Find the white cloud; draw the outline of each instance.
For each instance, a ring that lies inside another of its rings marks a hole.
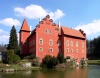
[[[7,43],[9,39],[9,35],[1,35],[0,38],[0,42],[5,43]]]
[[[80,29],[84,30],[84,32],[88,35],[96,34],[100,32],[100,19],[98,20],[94,20],[90,23],[86,24],[81,24],[75,27],[75,29]]]
[[[9,37],[9,33],[1,29],[0,30],[0,44],[3,43],[8,43]]]
[[[30,19],[35,19],[42,18],[49,14],[53,20],[56,20],[64,16],[65,15],[62,11],[62,10],[57,9],[55,12],[49,11],[38,5],[34,5],[32,4],[28,6],[27,6],[24,8],[18,7],[14,8],[14,11],[17,16],[21,16],[26,17]]]
[[[53,20],[56,20],[64,16],[65,15],[61,10],[57,9],[57,11],[53,13],[54,12],[50,12],[49,14]]]
[[[6,18],[1,20],[0,19],[0,24],[2,24],[8,26],[14,26],[12,25],[18,26],[22,24],[16,19],[10,18]]]

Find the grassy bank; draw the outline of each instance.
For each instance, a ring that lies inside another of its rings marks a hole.
[[[88,64],[91,65],[100,65],[100,60],[88,60]]]
[[[17,71],[21,71],[34,70],[40,70],[42,68],[33,66],[29,67],[23,67],[17,64],[12,64],[11,66],[11,63],[8,67],[6,64],[0,64],[0,72],[5,72],[12,71],[10,72]]]

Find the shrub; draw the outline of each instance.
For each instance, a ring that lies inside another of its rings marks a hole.
[[[18,63],[20,61],[20,57],[18,55],[14,54],[15,55],[11,55],[8,59],[7,61],[9,64]]]
[[[25,56],[24,59],[35,59],[36,58],[34,54],[33,55]]]
[[[7,53],[7,57],[6,55],[7,58],[6,59],[7,63],[11,64],[14,63],[18,63],[20,61],[20,57],[18,55],[14,54],[14,51],[12,50],[8,50]]]
[[[55,57],[49,56],[51,55],[46,55],[42,61],[41,66],[43,67],[50,68],[54,68],[58,63],[58,59]]]
[[[87,65],[87,61],[83,58],[81,58],[80,63],[81,66],[83,66]]]
[[[13,57],[13,63],[18,63],[20,61],[20,57],[17,55],[15,54],[11,57]]]

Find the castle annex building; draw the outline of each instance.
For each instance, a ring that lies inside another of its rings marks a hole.
[[[51,17],[48,15],[43,19],[41,20],[34,30],[31,31],[25,18],[23,22],[23,23],[19,32],[20,37],[19,41],[20,39],[21,54],[25,55],[30,54],[35,54],[35,56],[40,58],[41,62],[42,60],[46,55],[57,56],[58,52],[62,52],[64,56],[65,57],[69,56],[71,58],[77,58],[79,62],[81,58],[86,58],[86,34],[80,29],[79,31],[71,28],[63,27],[65,26],[60,26],[60,23],[58,24],[53,23],[53,20],[49,18]]]

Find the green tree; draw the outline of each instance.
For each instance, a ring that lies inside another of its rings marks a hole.
[[[63,63],[64,61],[64,56],[62,52],[59,52],[57,56],[57,58],[59,62],[59,63]]]
[[[10,64],[17,63],[20,61],[20,57],[16,54],[14,54],[14,50],[8,50],[7,53],[6,62]]]
[[[16,30],[14,25],[13,24],[11,31],[10,32],[9,43],[7,49],[9,50],[13,49],[16,54],[19,50],[19,48],[18,43]]]

